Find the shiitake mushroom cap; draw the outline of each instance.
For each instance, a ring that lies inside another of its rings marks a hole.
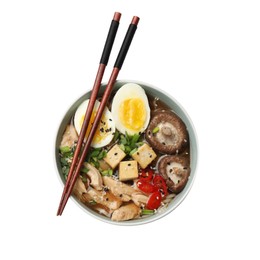
[[[164,179],[167,185],[168,189],[172,192],[177,194],[183,190],[188,180],[190,174],[190,170],[189,161],[188,159],[181,156],[175,155],[168,155],[161,158],[158,164],[158,169],[159,173]]]
[[[151,120],[145,134],[145,137],[149,144],[156,150],[162,153],[169,154],[177,154],[183,151],[187,145],[188,141],[188,133],[185,125],[181,119],[176,114],[171,111],[165,111],[165,110],[155,114]]]

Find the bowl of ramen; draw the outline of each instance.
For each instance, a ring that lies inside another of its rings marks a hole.
[[[197,139],[194,127],[188,115],[179,103],[172,97],[161,89],[146,83],[128,80],[115,82],[113,91],[105,109],[80,173],[74,186],[71,198],[84,211],[100,220],[113,224],[124,225],[137,225],[151,222],[160,218],[173,211],[184,199],[190,190],[194,181],[197,163],[198,152],[197,147]],[[65,114],[59,125],[55,142],[55,161],[59,179],[64,187],[73,156],[91,92],[89,91],[74,102]],[[101,84],[100,94],[95,104],[86,136],[89,132],[103,94],[106,84]]]

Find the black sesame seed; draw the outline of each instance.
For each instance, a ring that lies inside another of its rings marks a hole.
[[[106,202],[107,201],[110,199],[106,198]]]
[[[170,169],[169,172],[171,173],[173,170],[174,169]]]
[[[103,134],[104,131],[104,128],[100,128],[100,130]]]
[[[188,169],[186,168],[188,167],[183,167],[184,170]]]
[[[164,145],[166,145],[166,143],[164,142],[161,143]]]
[[[152,158],[152,155],[148,156],[151,158]]]
[[[168,162],[167,165],[170,165],[170,162]]]
[[[139,152],[137,152],[137,155],[139,155]]]
[[[128,166],[131,166],[131,163],[129,163]]]
[[[121,194],[118,196],[122,198],[124,196]]]
[[[118,153],[114,153],[115,157]]]
[[[109,117],[109,121],[112,121],[111,117],[110,119]]]

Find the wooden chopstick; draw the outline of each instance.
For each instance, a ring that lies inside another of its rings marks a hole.
[[[118,55],[112,72],[104,93],[100,104],[94,121],[88,137],[85,144],[80,158],[77,165],[74,173],[70,182],[70,184],[62,202],[57,215],[61,215],[71,194],[74,185],[78,176],[83,163],[95,133],[98,126],[104,110],[113,88],[115,82],[124,61],[129,48],[136,30],[137,29],[137,25],[139,21],[139,17],[134,16],[126,34]]]
[[[61,207],[69,186],[70,186],[72,177],[79,158],[78,158],[80,153],[83,142],[86,135],[87,129],[95,103],[100,87],[103,76],[106,66],[108,62],[111,51],[115,38],[118,29],[119,23],[121,17],[121,13],[115,12],[113,19],[111,23],[102,54],[100,61],[99,66],[95,80],[86,112],[78,140],[74,154],[66,182],[61,198],[59,206],[57,213],[58,216],[61,208]]]

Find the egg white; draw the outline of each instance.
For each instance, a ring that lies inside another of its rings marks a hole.
[[[113,117],[111,113],[108,109],[109,108],[105,107],[102,118],[103,124],[101,121],[97,130],[98,131],[100,131],[102,127],[106,128],[111,130],[109,131],[98,132],[101,137],[102,135],[102,139],[97,141],[96,139],[95,141],[95,136],[91,144],[92,147],[97,148],[103,147],[109,144],[112,140],[114,135],[115,129],[115,123]],[[74,116],[74,125],[76,130],[79,136],[82,125],[82,118],[84,118],[89,101],[89,99],[85,101],[78,107]],[[97,111],[100,104],[100,102],[96,100],[94,107],[93,112]]]
[[[150,119],[150,109],[148,101],[148,99],[144,90],[140,85],[133,83],[128,83],[124,85],[116,92],[116,93],[113,99],[112,104],[111,112],[113,116],[115,123],[116,127],[121,133],[125,134],[125,132],[126,132],[131,135],[141,132],[143,132],[147,127],[149,123]],[[146,115],[144,124],[138,130],[134,130],[127,127],[120,119],[120,106],[125,100],[132,99],[132,98],[136,98],[141,99],[144,106],[145,107]]]

